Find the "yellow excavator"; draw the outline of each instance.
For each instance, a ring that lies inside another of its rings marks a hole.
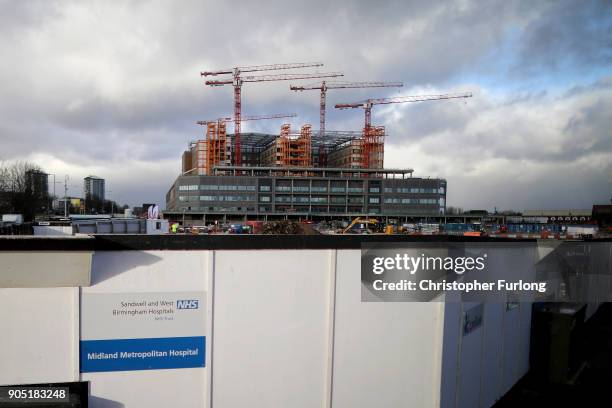
[[[369,233],[375,232],[379,232],[378,229],[380,229],[380,224],[379,220],[375,218],[371,218],[357,217],[341,232],[344,234],[349,233],[355,225],[359,224],[363,224],[363,229]]]

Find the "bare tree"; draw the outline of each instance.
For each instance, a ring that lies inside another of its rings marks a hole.
[[[9,183],[9,172],[7,163],[3,160],[0,160],[0,193],[3,192],[8,191]]]
[[[46,182],[46,176],[42,170],[37,164],[25,161],[8,162],[2,161],[0,164],[0,212],[4,213],[9,212],[22,213],[26,220],[31,220],[36,213],[47,210],[49,205],[49,199]],[[38,183],[32,178],[39,174],[42,178],[38,179]]]

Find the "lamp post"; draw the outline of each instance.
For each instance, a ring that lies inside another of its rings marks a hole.
[[[56,191],[56,184],[61,184],[61,182],[60,181],[56,181],[56,174],[48,174],[53,176],[53,182],[52,180],[53,186],[53,199],[56,200],[57,200]],[[58,202],[58,208],[59,206],[59,200]],[[52,208],[53,206],[53,202],[51,206]],[[52,210],[54,210],[53,207]]]
[[[68,184],[69,176],[67,175],[65,175],[64,188],[65,192],[64,197],[64,218],[67,218],[67,200]]]

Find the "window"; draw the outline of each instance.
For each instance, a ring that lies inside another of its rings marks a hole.
[[[373,203],[378,204],[380,201],[379,197],[369,197],[369,203]]]
[[[265,192],[269,192],[271,190],[271,186],[267,185],[260,185],[259,187],[259,191]]]
[[[293,189],[294,192],[309,192],[309,187],[307,186],[294,186]]]
[[[279,192],[289,192],[291,191],[291,187],[289,186],[276,186],[276,191]]]
[[[323,203],[323,204],[327,203],[327,198],[325,197],[312,197],[311,200],[312,203],[319,203],[319,204]]]
[[[363,192],[363,188],[359,187],[349,187],[348,190],[349,193],[361,193]]]
[[[218,186],[216,185],[200,185],[200,190],[218,190]]]
[[[308,203],[309,201],[309,197],[307,196],[294,196],[293,198],[293,202],[300,203]]]
[[[334,193],[343,193],[345,192],[345,188],[343,187],[331,187],[331,192]]]
[[[369,190],[370,193],[378,193],[380,192],[380,188],[378,187],[370,187]]]
[[[271,197],[269,196],[260,196],[259,199],[260,202],[269,202],[271,201]]]
[[[384,188],[384,193],[391,193],[393,192],[393,188],[387,187]],[[398,189],[398,192],[400,192],[399,190],[401,189]]]
[[[183,185],[179,186],[179,191],[193,191],[198,190],[198,185]]]
[[[311,190],[313,191],[311,192],[318,192],[316,193],[325,192],[327,191],[327,187],[323,186],[313,186]]]
[[[204,195],[199,197],[200,201],[216,201],[217,197],[216,196],[208,195]]]

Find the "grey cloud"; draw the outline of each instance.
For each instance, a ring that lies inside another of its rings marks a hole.
[[[568,66],[572,68],[582,68],[594,64],[609,64],[612,60],[612,3],[605,0],[600,0],[581,2],[568,0],[552,2],[543,11],[539,19],[534,20],[527,26],[521,39],[522,46],[520,64],[516,69],[520,72],[526,68],[539,69],[561,69]]]
[[[570,96],[566,95],[555,98],[543,94],[538,97],[532,96],[520,102],[515,100],[509,105],[505,100],[497,101],[487,94],[478,94],[465,105],[448,103],[444,101],[402,106],[388,112],[378,119],[387,125],[388,139],[390,146],[418,147],[431,162],[441,163],[448,160],[452,163],[450,169],[463,173],[470,173],[486,178],[491,168],[484,169],[480,164],[488,160],[498,160],[500,166],[505,166],[507,162],[541,164],[563,168],[591,158],[603,156],[608,163],[612,164],[612,138],[609,130],[612,123],[612,93],[605,88]],[[439,174],[450,167],[426,163],[426,168]]]

